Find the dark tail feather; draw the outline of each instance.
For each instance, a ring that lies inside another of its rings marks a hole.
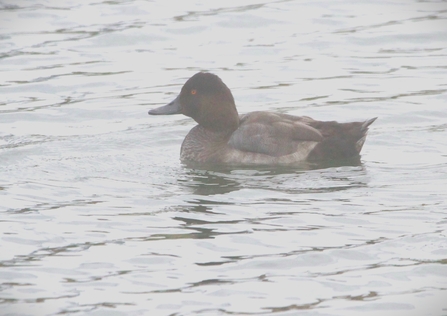
[[[339,123],[333,122],[331,129],[324,130],[322,134],[327,135],[324,140],[317,144],[313,150],[309,154],[307,160],[310,161],[333,160],[359,157],[360,152],[366,139],[368,128],[377,118],[376,117],[363,122]],[[317,124],[324,124],[324,122],[320,122]]]
[[[378,117],[374,117],[374,118],[368,120],[363,123],[360,130],[362,135],[356,143],[356,149],[359,154],[361,150],[366,139],[368,128],[377,118]]]

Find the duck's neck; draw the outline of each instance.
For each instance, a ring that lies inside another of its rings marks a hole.
[[[200,124],[199,125],[206,129],[214,132],[223,133],[227,133],[232,134],[239,126],[239,115],[237,111],[236,107],[234,103],[230,103],[223,105],[221,104],[217,107],[206,107],[213,110],[209,112],[205,111],[203,112],[200,119],[196,121]]]

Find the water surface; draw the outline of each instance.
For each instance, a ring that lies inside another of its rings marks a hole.
[[[443,1],[244,1],[19,1],[5,0],[0,5],[0,315],[266,315],[447,315],[447,152],[446,137],[447,3]],[[147,111],[173,100],[185,81],[197,71],[210,71],[220,76],[233,92],[240,113],[262,109],[326,120],[349,121],[380,117],[371,127],[359,164],[313,168],[220,168],[209,170],[184,166],[179,161],[180,144],[195,122],[183,116],[148,117]]]

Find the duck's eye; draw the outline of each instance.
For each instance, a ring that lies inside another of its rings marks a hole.
[[[191,92],[192,95],[195,95],[197,93],[196,89],[192,89]]]

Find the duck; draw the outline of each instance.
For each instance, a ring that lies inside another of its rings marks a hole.
[[[365,121],[341,123],[334,121],[319,121],[307,116],[297,116],[281,113],[262,111],[256,111],[240,115],[237,110],[233,96],[229,88],[217,75],[207,72],[200,72],[195,74],[185,82],[178,96],[171,102],[166,105],[149,110],[148,115],[165,115],[182,114],[194,119],[197,123],[186,136],[181,146],[180,159],[184,164],[253,165],[287,165],[304,162],[313,163],[360,157],[360,152],[364,144],[369,126],[378,118],[372,118]]]

